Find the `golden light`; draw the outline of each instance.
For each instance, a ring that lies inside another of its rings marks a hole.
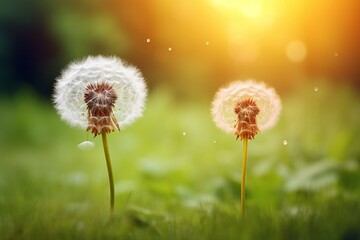
[[[262,12],[263,8],[263,1],[259,0],[241,0],[243,1],[235,0],[212,0],[212,1],[215,6],[225,8],[233,11],[237,11],[242,13],[243,15],[251,18],[255,18],[260,16]]]
[[[233,27],[234,28],[230,28],[228,40],[229,40],[229,53],[230,55],[236,62],[241,63],[248,63],[253,62],[257,60],[259,50],[258,48],[257,39],[252,36],[246,34],[242,34],[240,33]]]
[[[261,32],[268,31],[273,25],[276,20],[281,14],[283,7],[279,0],[209,0],[212,5],[222,16],[221,21],[228,22],[233,24],[236,23],[240,26],[247,26],[253,28],[253,31],[257,31]]]

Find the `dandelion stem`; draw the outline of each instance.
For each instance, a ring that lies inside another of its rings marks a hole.
[[[102,132],[102,139],[104,151],[105,156],[106,160],[107,167],[109,179],[110,189],[110,211],[111,217],[114,217],[114,183],[112,170],[111,159],[110,157],[108,144],[106,132]]]
[[[247,151],[248,139],[246,138],[244,138],[243,147],[243,154],[242,171],[241,188],[241,215],[244,216],[245,210],[245,181],[246,171],[247,155]]]

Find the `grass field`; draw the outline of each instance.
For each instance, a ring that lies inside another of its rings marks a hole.
[[[240,182],[242,147],[241,142],[217,129],[212,121],[210,113],[210,101],[182,102],[174,99],[168,90],[154,90],[150,94],[144,116],[127,129],[108,135],[114,172],[116,197],[114,221],[109,218],[109,195],[107,173],[100,138],[94,138],[95,148],[85,151],[79,150],[76,145],[92,136],[79,129],[71,128],[61,121],[51,104],[26,91],[11,99],[0,99],[0,239],[360,239],[360,139],[360,98],[357,92],[345,86],[331,86],[320,82],[316,92],[313,85],[302,86],[292,92],[282,96],[283,110],[279,122],[275,128],[260,134],[249,143],[249,157],[246,188],[246,213],[243,219],[240,214]]]

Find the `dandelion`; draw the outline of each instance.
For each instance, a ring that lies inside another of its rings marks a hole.
[[[248,140],[254,139],[257,134],[262,131],[273,127],[277,121],[281,108],[281,101],[277,94],[273,88],[269,88],[264,84],[249,80],[247,81],[237,81],[232,83],[228,86],[219,90],[216,95],[212,104],[212,113],[215,124],[221,129],[229,133],[235,133],[236,139],[240,138],[243,142],[243,156],[242,169],[241,192],[241,209],[242,215],[244,215],[245,203],[245,180],[247,156],[247,152]]]
[[[95,136],[102,135],[102,140],[109,178],[110,188],[110,210],[112,217],[114,214],[114,184],[111,163],[107,138],[107,134],[123,128],[131,123],[142,114],[147,93],[146,85],[142,76],[138,69],[132,66],[126,64],[121,60],[115,57],[90,56],[83,60],[70,64],[62,73],[60,77],[56,80],[54,97],[53,95],[55,107],[62,119],[71,125],[79,127],[90,132]],[[81,148],[86,148],[93,145],[87,141],[78,145]]]

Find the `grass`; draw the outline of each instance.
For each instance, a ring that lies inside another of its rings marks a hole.
[[[290,94],[282,96],[283,110],[279,124],[273,129],[257,135],[256,139],[249,142],[249,155],[246,192],[246,217],[241,219],[239,202],[242,144],[233,137],[220,132],[212,122],[209,110],[209,101],[190,103],[176,102],[167,90],[155,90],[150,96],[144,116],[133,125],[109,136],[109,145],[112,158],[115,184],[115,220],[111,221],[109,215],[109,198],[107,173],[100,138],[95,138],[96,148],[81,152],[75,145],[91,137],[81,130],[71,128],[61,121],[49,102],[42,101],[35,95],[25,91],[12,99],[0,100],[0,154],[0,239],[265,239],[360,239],[358,224],[360,213],[360,178],[359,173],[360,153],[358,136],[360,132],[360,100],[355,91],[348,88],[318,83],[319,91],[314,92],[312,87],[302,86]],[[283,140],[287,140],[289,145],[283,146]]]

